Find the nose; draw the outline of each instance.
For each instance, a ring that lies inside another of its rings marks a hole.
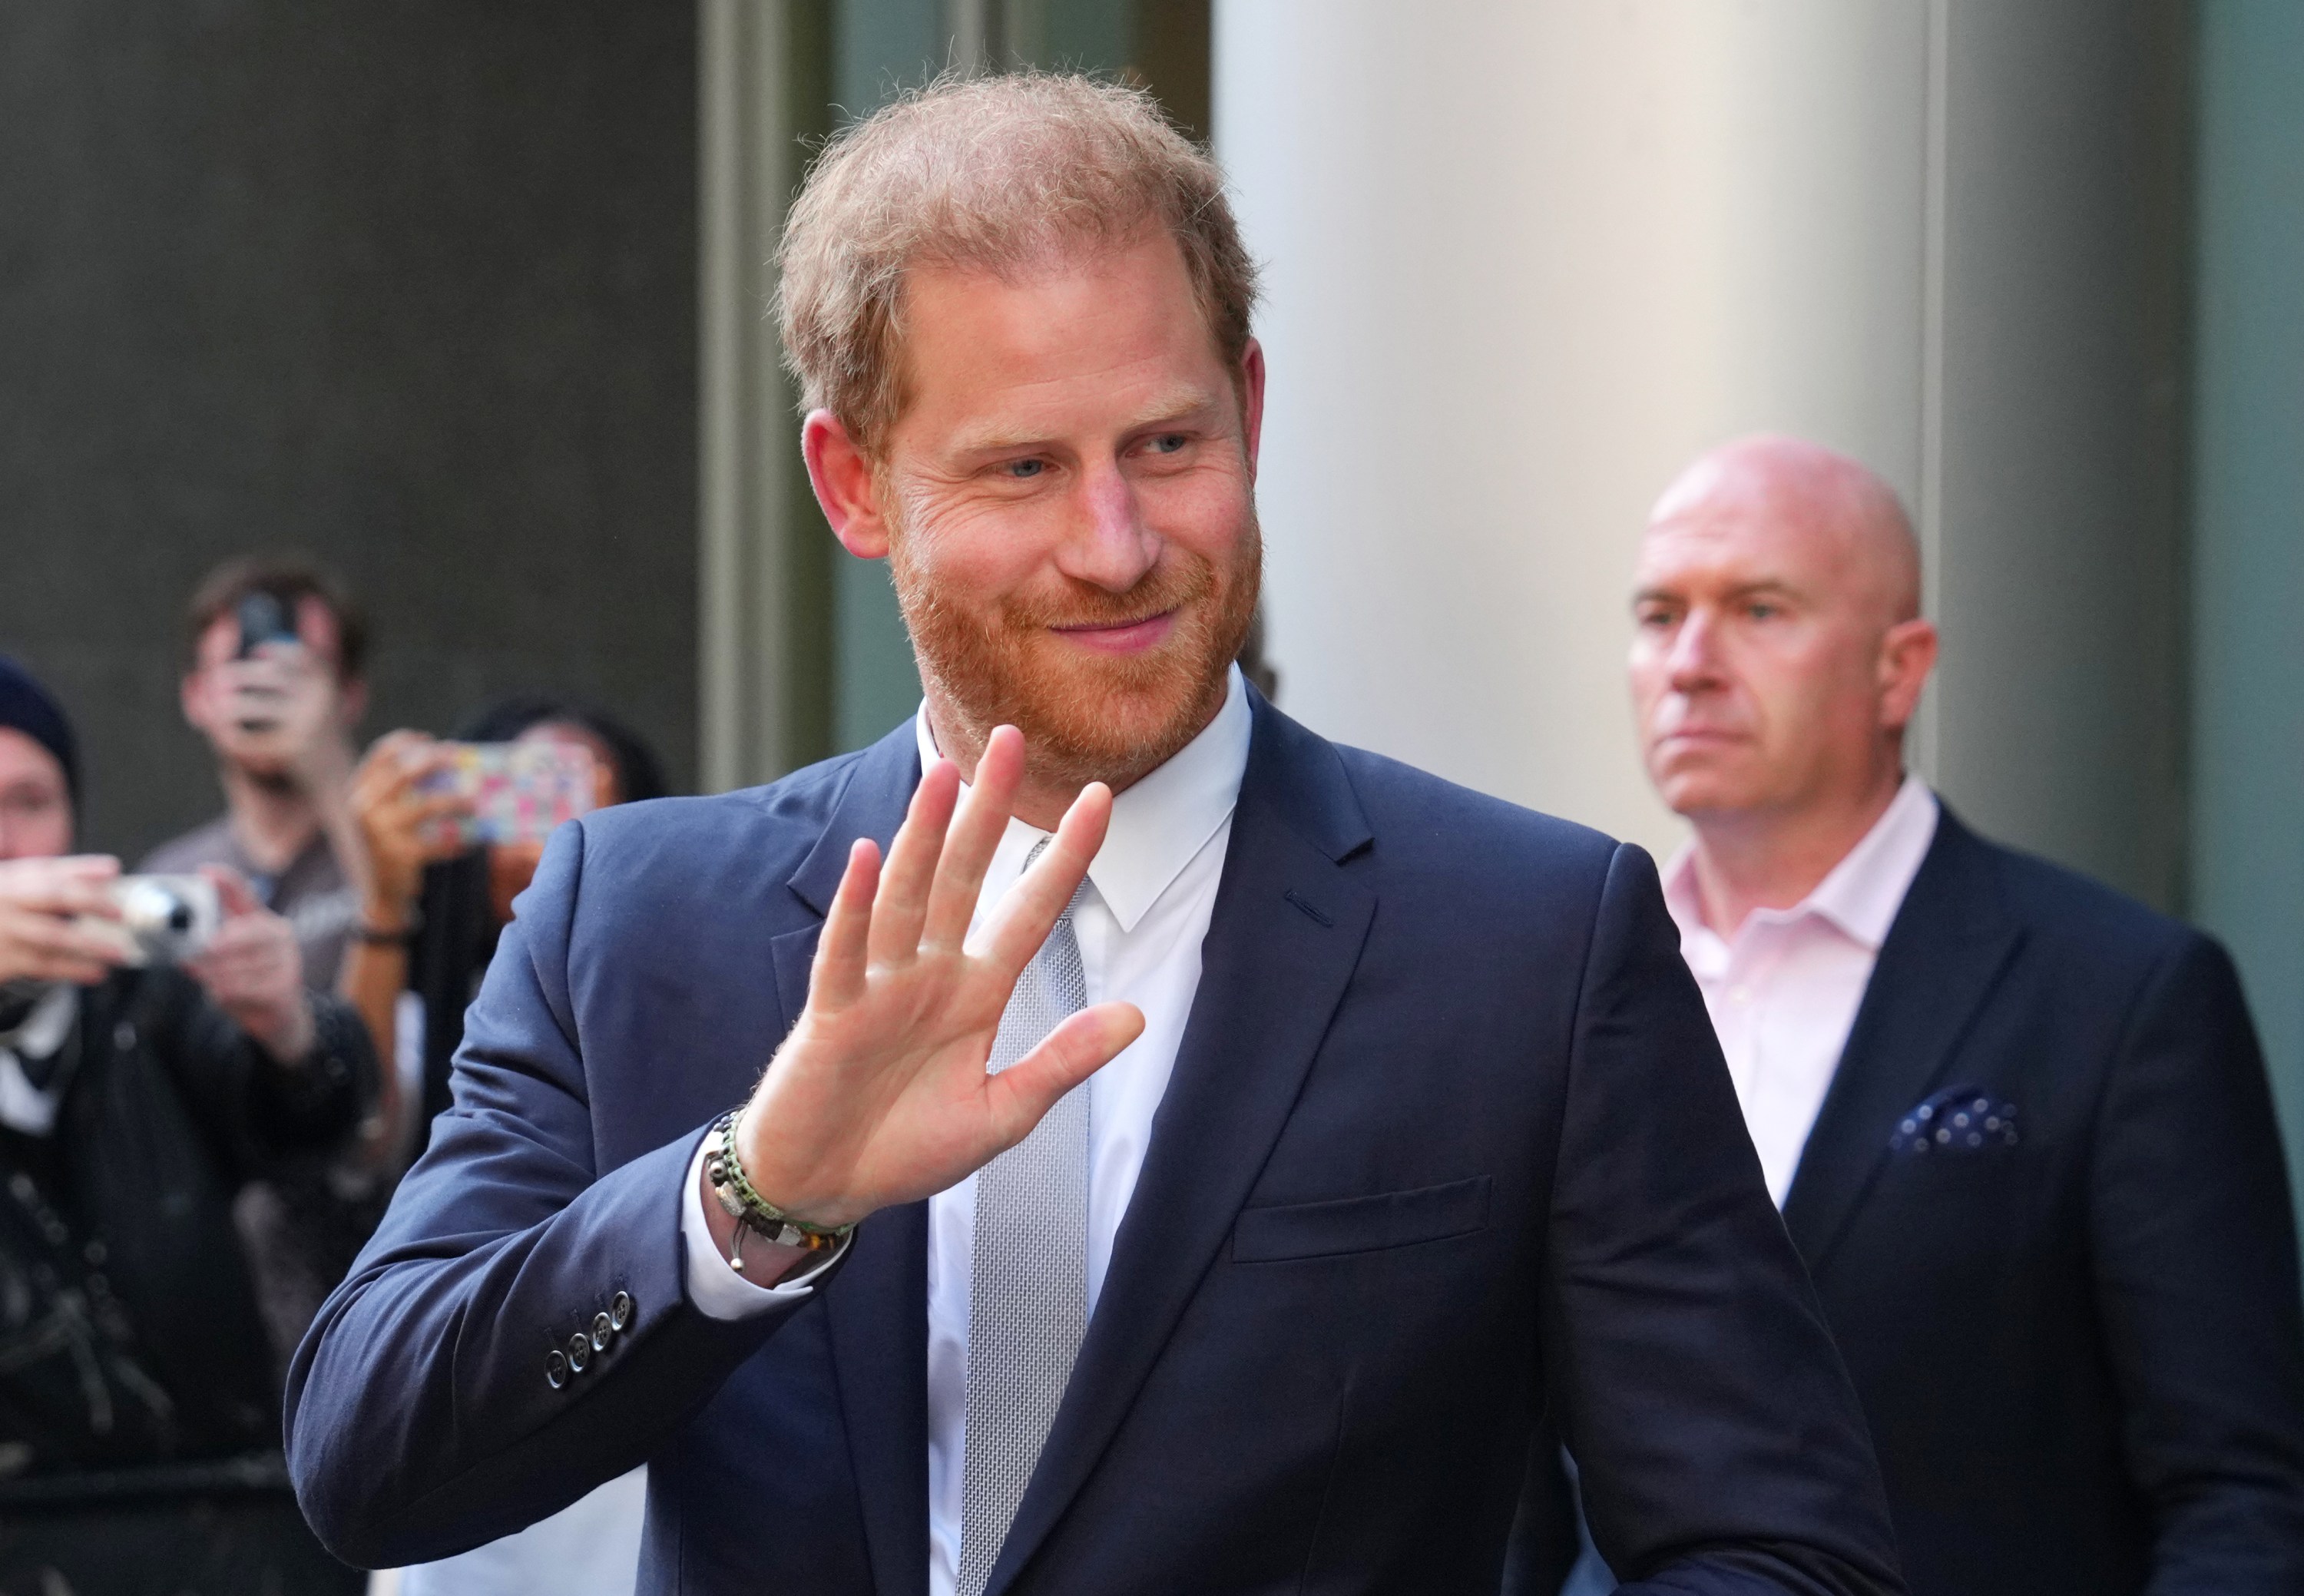
[[[1064,574],[1117,594],[1131,590],[1155,567],[1160,555],[1160,539],[1145,523],[1137,493],[1114,459],[1105,459],[1082,472],[1074,509],[1075,525],[1057,563]]]
[[[1673,692],[1686,694],[1717,685],[1724,677],[1714,624],[1708,610],[1691,608],[1675,631],[1667,657],[1668,678]]]

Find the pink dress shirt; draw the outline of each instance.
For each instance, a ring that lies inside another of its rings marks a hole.
[[[1666,868],[1664,883],[1667,907],[1681,930],[1682,955],[1702,991],[1772,1197],[1782,1206],[1840,1060],[1882,944],[1934,838],[1940,810],[1934,794],[1916,777],[1909,776],[1877,822],[1804,900],[1791,908],[1755,910],[1731,938],[1724,938],[1703,921],[1690,845],[1681,850]]]

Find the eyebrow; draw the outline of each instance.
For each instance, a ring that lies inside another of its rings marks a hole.
[[[1772,593],[1797,598],[1802,595],[1796,586],[1783,579],[1770,577],[1741,583],[1729,590],[1727,597],[1731,599],[1747,598],[1759,594]],[[1653,586],[1644,586],[1634,590],[1633,604],[1679,601],[1683,595],[1674,590]]]
[[[1124,433],[1136,433],[1189,420],[1218,405],[1221,395],[1191,384],[1158,392],[1138,411],[1137,416],[1120,429]],[[1048,443],[1047,435],[1011,432],[992,428],[974,432],[962,432],[951,446],[954,454],[967,455],[993,454]]]

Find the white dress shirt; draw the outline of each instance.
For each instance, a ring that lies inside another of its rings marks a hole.
[[[1781,1207],[1838,1065],[1883,942],[1932,842],[1939,817],[1939,802],[1919,777],[1909,776],[1874,827],[1800,903],[1788,909],[1755,910],[1730,938],[1722,938],[1703,919],[1690,846],[1677,854],[1664,873],[1665,902],[1681,931],[1682,956],[1697,979],[1721,1045],[1770,1193]]]
[[[1249,743],[1250,714],[1237,667],[1229,675],[1226,701],[1212,723],[1167,762],[1115,798],[1107,833],[1073,917],[1088,1003],[1127,1000],[1143,1011],[1147,1025],[1139,1039],[1091,1078],[1087,1293],[1092,1316],[1110,1261],[1114,1239],[1134,1188],[1191,1006]],[[975,1186],[973,1176],[930,1199],[928,1208],[927,1398],[931,1596],[951,1596],[960,1554]],[[809,1292],[807,1282],[762,1288],[735,1274],[712,1242],[700,1201],[701,1151],[689,1170],[683,1219],[690,1299],[709,1318],[737,1319]],[[1047,833],[1012,819],[985,878],[972,932],[1019,877],[1032,848]],[[923,766],[937,756],[924,706],[916,721]]]

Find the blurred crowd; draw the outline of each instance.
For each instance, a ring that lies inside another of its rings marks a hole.
[[[191,1589],[360,1590],[366,1580],[322,1552],[294,1507],[280,1456],[279,1394],[290,1358],[327,1294],[344,1279],[442,1108],[464,1014],[556,819],[667,793],[660,761],[641,735],[592,705],[544,692],[478,704],[447,738],[400,728],[361,746],[368,637],[362,610],[326,573],[294,558],[229,563],[201,582],[188,606],[182,710],[214,751],[222,812],[127,866],[79,832],[83,773],[70,709],[21,665],[0,657],[0,1579],[64,1568],[81,1592],[143,1590],[148,1569],[174,1568]],[[537,1562],[410,1573],[402,1590],[519,1591],[547,1567],[631,1566],[638,1544],[638,1496],[631,1490],[570,1520],[577,1541]]]

